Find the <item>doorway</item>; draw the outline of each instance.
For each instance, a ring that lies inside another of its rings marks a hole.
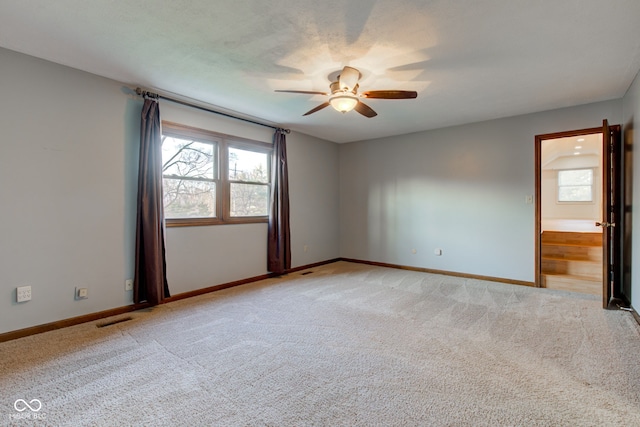
[[[603,300],[603,307],[608,308],[617,297],[621,296],[620,285],[621,272],[620,267],[622,221],[616,221],[621,204],[621,174],[619,126],[609,126],[606,119],[601,127],[536,136],[536,236],[535,285],[540,287],[598,295]]]
[[[603,259],[602,228],[595,225],[600,219],[602,212],[602,133],[600,129],[597,133],[582,134],[541,140],[540,191],[541,215],[541,265],[541,286],[552,289],[587,293],[602,297],[603,287],[603,274],[602,267]]]

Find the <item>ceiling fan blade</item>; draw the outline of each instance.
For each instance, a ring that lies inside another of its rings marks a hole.
[[[359,113],[365,116],[366,117],[371,118],[377,116],[377,113],[367,105],[360,101],[359,100],[354,109]]]
[[[325,92],[313,91],[307,91],[289,90],[275,90],[275,92],[295,93],[302,94],[322,95],[326,95],[325,96],[329,95],[329,94]]]
[[[353,91],[357,84],[359,80],[361,75],[359,71],[353,67],[345,66],[341,72],[339,76],[339,83],[341,89],[346,89],[350,91]]]
[[[321,104],[304,114],[302,115],[305,116],[306,116],[316,112],[325,108],[330,105],[329,102],[324,102],[326,103]]]
[[[370,91],[364,92],[360,95],[366,98],[389,99],[411,99],[417,97],[417,91],[389,90],[378,90],[376,91]]]

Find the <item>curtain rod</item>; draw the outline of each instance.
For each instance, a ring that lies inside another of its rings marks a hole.
[[[244,118],[236,116],[226,113],[214,110],[194,104],[183,101],[147,91],[145,91],[139,87],[135,91],[137,95],[143,96],[147,96],[156,99],[161,99],[176,103],[208,112],[224,116],[230,118],[247,122],[253,124],[271,128],[277,131],[279,130],[289,134],[292,130],[278,127],[259,122]]]

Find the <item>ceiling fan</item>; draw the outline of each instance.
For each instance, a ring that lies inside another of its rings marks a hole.
[[[360,100],[363,99],[409,99],[417,97],[417,91],[391,90],[375,90],[358,93],[359,84],[358,83],[362,75],[358,70],[352,67],[345,66],[337,77],[337,81],[330,83],[330,93],[317,91],[279,90],[275,90],[275,92],[297,93],[302,94],[322,95],[329,96],[329,100],[314,108],[304,114],[306,116],[321,110],[330,105],[339,112],[345,113],[354,109],[359,113],[368,118],[374,117],[378,114],[367,105]]]

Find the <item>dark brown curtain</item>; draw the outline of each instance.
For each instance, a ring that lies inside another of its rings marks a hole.
[[[284,273],[291,265],[289,204],[288,176],[285,131],[277,128],[273,138],[273,153],[272,160],[270,210],[268,228],[268,258],[267,263],[268,271],[279,274]]]
[[[146,98],[142,109],[141,120],[141,132],[138,183],[135,274],[134,299],[135,303],[147,302],[153,305],[157,305],[170,295],[166,278],[165,243],[165,233],[162,186],[162,144],[160,114],[158,102],[154,99]]]

